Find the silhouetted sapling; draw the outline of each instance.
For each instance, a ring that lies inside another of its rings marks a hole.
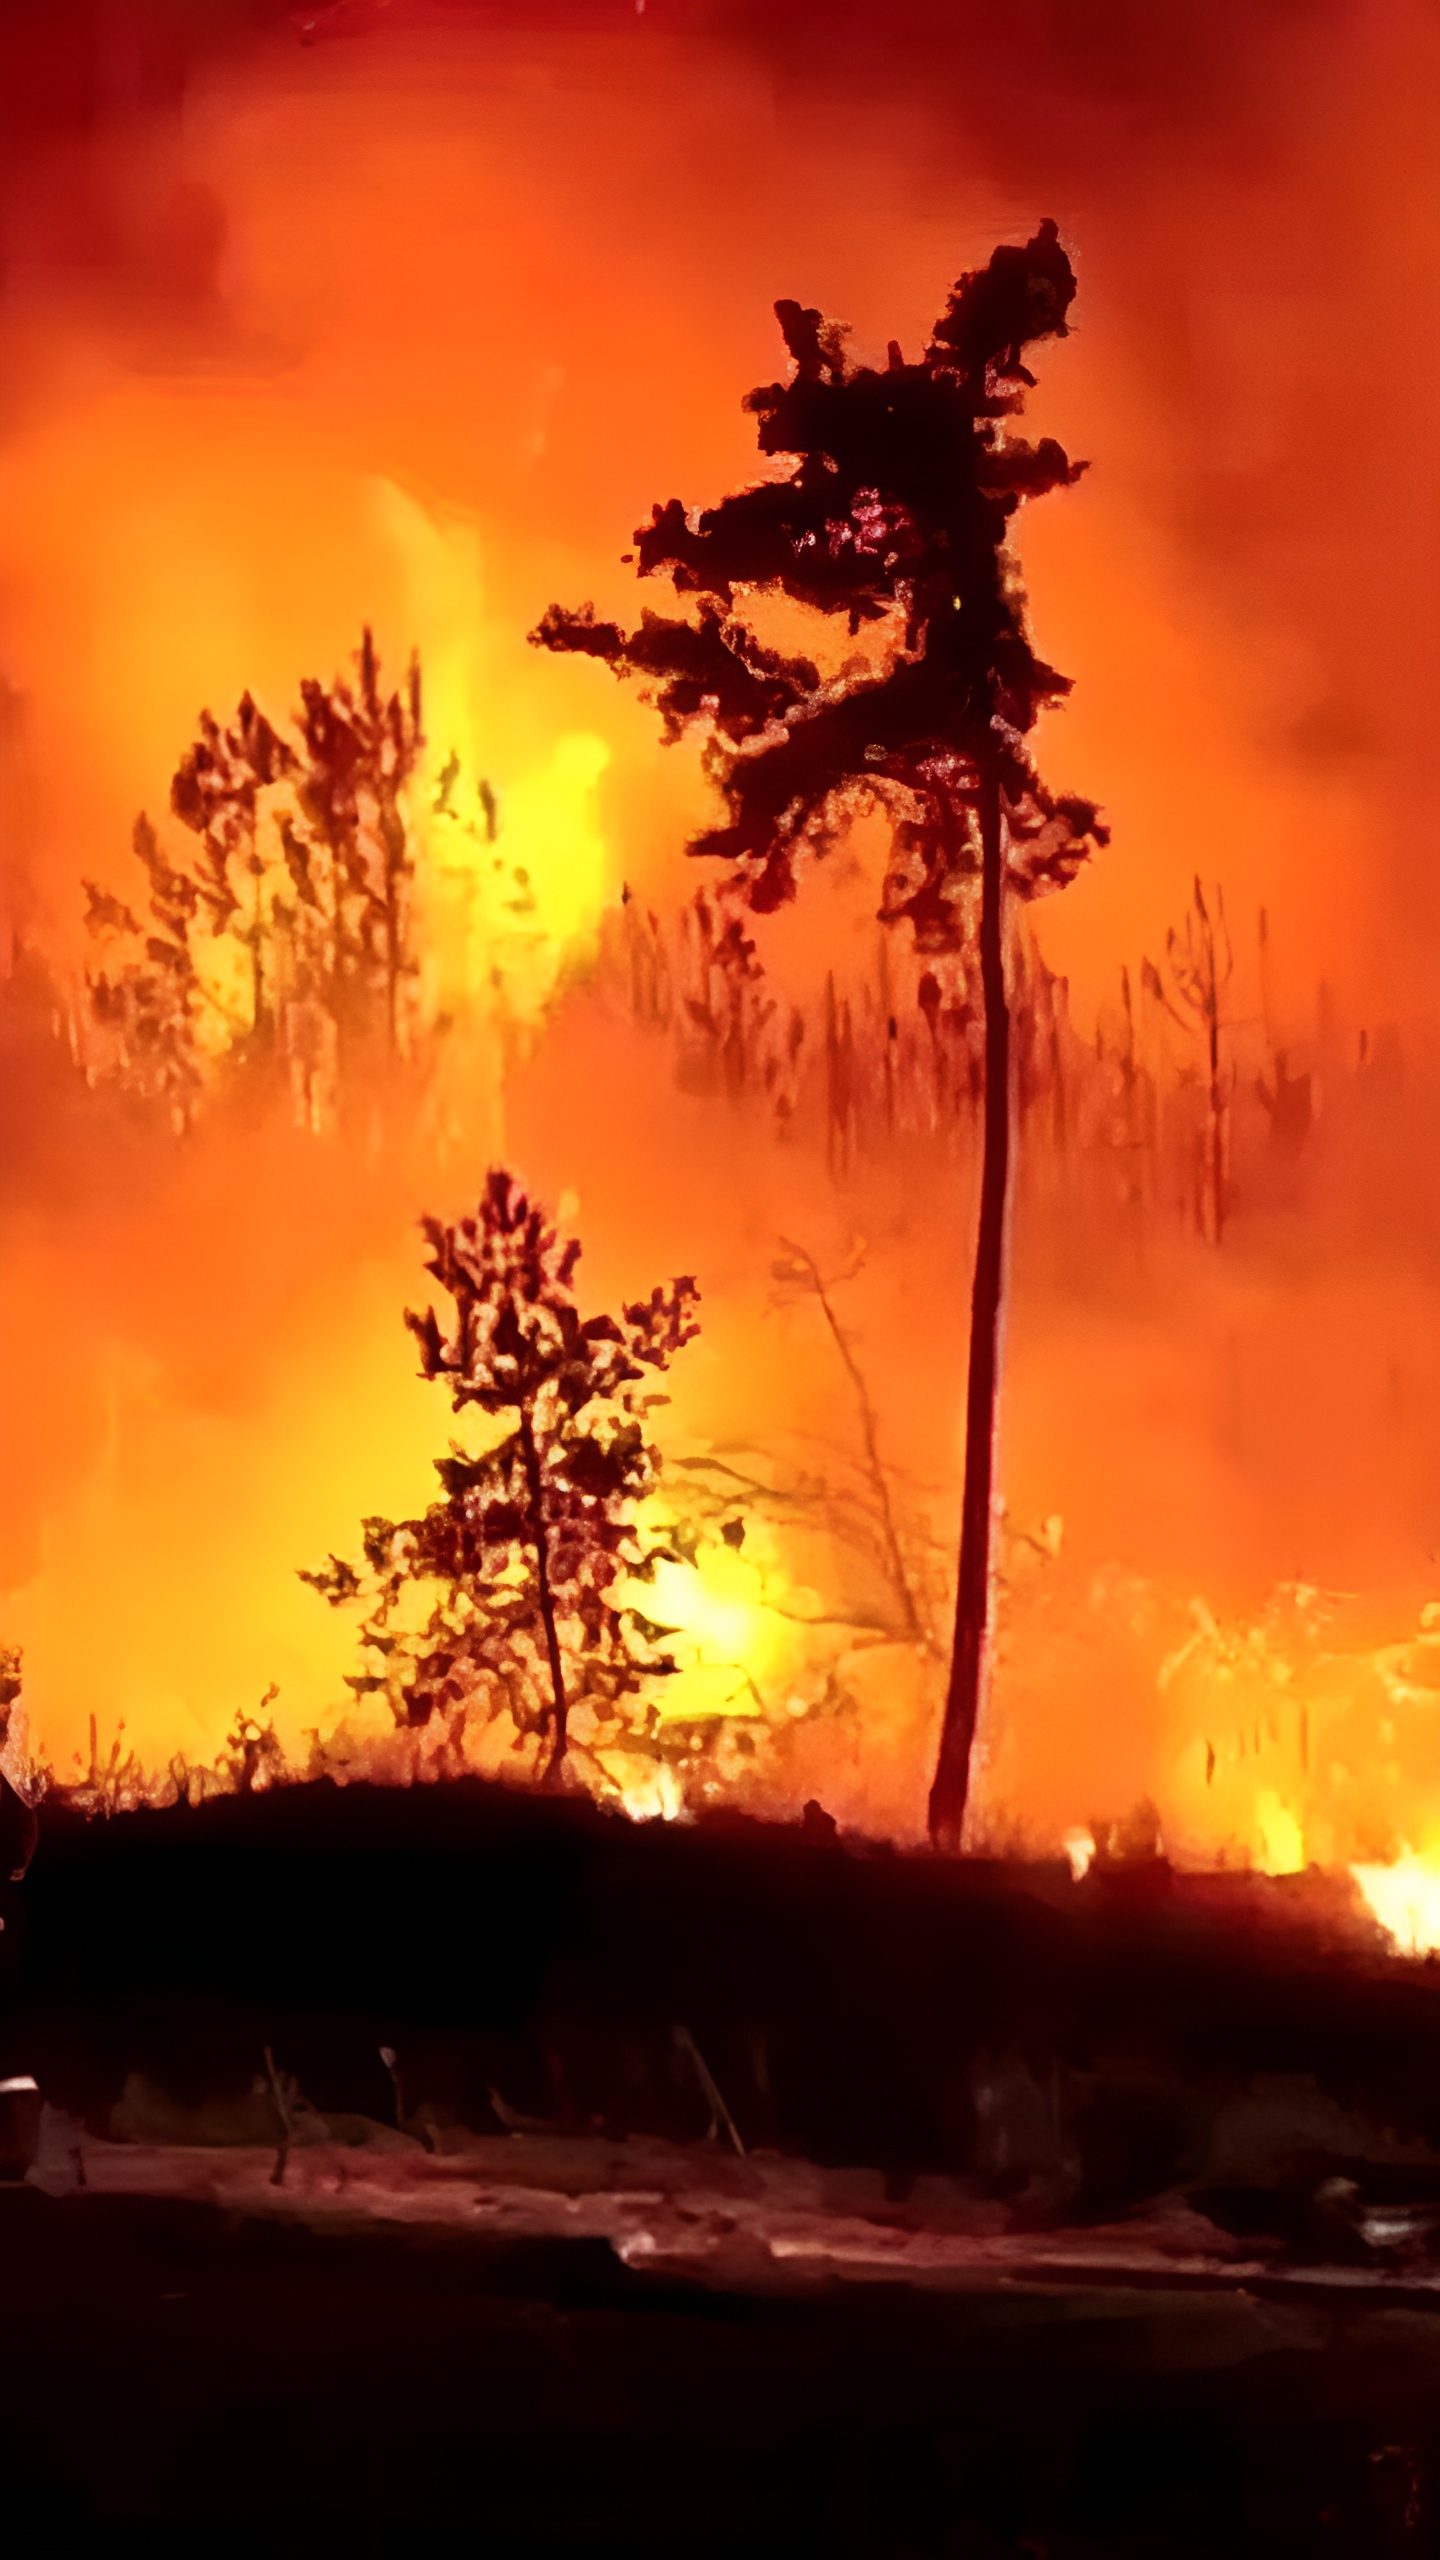
[[[561,1239],[504,1170],[491,1171],[476,1215],[449,1226],[427,1218],[428,1270],[453,1302],[450,1319],[407,1311],[405,1320],[420,1346],[424,1376],[446,1385],[456,1414],[476,1414],[484,1426],[477,1451],[456,1442],[436,1466],[444,1496],[417,1519],[366,1519],[359,1567],[336,1559],[303,1577],[334,1605],[363,1604],[362,1642],[378,1667],[350,1681],[357,1693],[384,1693],[400,1722],[417,1727],[442,1714],[461,1724],[477,1702],[493,1713],[508,1709],[519,1731],[549,1736],[544,1775],[558,1777],[569,1745],[568,1714],[582,1698],[605,1715],[675,1664],[656,1644],[666,1631],[615,1596],[621,1579],[647,1579],[666,1547],[646,1547],[635,1511],[657,1482],[661,1458],[647,1435],[657,1376],[698,1332],[696,1283],[685,1276],[621,1311],[582,1319],[571,1287],[581,1245]]]
[[[984,269],[960,277],[919,361],[907,363],[893,340],[883,370],[851,363],[840,328],[791,300],[774,306],[795,372],[747,395],[763,453],[792,467],[696,513],[671,500],[635,536],[639,574],[665,573],[695,608],[682,619],[644,612],[636,631],[552,605],[531,638],[540,645],[594,656],[645,685],[671,742],[697,726],[727,815],[689,848],[730,863],[733,883],[760,913],[793,897],[803,857],[823,855],[861,809],[879,806],[892,821],[893,856],[880,911],[886,922],[907,918],[922,953],[979,947],[986,1073],[982,1182],[972,1299],[962,1528],[953,1655],[929,1819],[938,1844],[960,1845],[986,1648],[998,1346],[1010,1156],[1010,1050],[1006,974],[1006,902],[1064,886],[1106,833],[1089,801],[1049,792],[1024,744],[1038,717],[1070,684],[1032,651],[1007,527],[1021,501],[1075,481],[1081,468],[1049,437],[1032,446],[1000,431],[1034,381],[1022,359],[1031,343],[1064,333],[1076,282],[1052,221],[1023,247],[1000,246]],[[873,636],[836,674],[761,641],[752,601],[776,593]]]

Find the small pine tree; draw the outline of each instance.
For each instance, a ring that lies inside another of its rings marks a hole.
[[[359,1566],[337,1559],[301,1576],[333,1604],[362,1606],[361,1641],[374,1666],[350,1680],[357,1693],[384,1694],[400,1723],[419,1727],[439,1713],[461,1721],[478,1700],[546,1740],[544,1776],[557,1780],[569,1749],[568,1715],[581,1698],[611,1715],[649,1679],[675,1669],[656,1644],[666,1631],[613,1595],[621,1577],[646,1579],[666,1548],[646,1548],[634,1515],[659,1478],[660,1455],[647,1436],[656,1376],[698,1331],[696,1283],[687,1276],[612,1315],[581,1318],[571,1286],[581,1246],[561,1239],[506,1171],[491,1171],[476,1214],[450,1226],[427,1218],[428,1270],[453,1303],[450,1319],[407,1311],[405,1320],[420,1346],[423,1376],[446,1385],[456,1414],[473,1412],[496,1429],[477,1455],[456,1443],[436,1465],[444,1495],[417,1519],[366,1519]]]

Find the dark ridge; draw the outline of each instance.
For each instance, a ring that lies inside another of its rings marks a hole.
[[[3,1959],[10,1982],[6,2069],[33,2069],[48,2094],[102,2130],[128,2073],[139,2071],[185,2098],[248,2087],[267,2043],[317,2106],[392,2112],[379,2045],[401,2051],[412,2107],[427,2100],[491,2131],[490,2089],[515,2109],[564,2127],[699,2138],[707,2127],[704,2093],[676,2057],[676,2028],[695,2039],[747,2142],[905,2175],[968,2170],[976,2156],[976,2077],[1010,2054],[1038,2085],[1058,2071],[1085,2100],[1096,2209],[1166,2186],[1182,2173],[1196,2115],[1263,2074],[1308,2075],[1339,2104],[1440,2141],[1440,1975],[1385,1957],[1345,1884],[1315,1878],[1184,1877],[1158,1861],[1095,1872],[1077,1886],[1065,1867],[899,1855],[823,1833],[725,1818],[692,1826],[634,1823],[580,1800],[532,1796],[475,1781],[405,1790],[317,1783],[96,1820],[47,1805],[29,1878],[9,1889]]]

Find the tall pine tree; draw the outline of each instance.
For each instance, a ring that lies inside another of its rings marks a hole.
[[[689,851],[723,860],[754,911],[769,912],[794,896],[806,856],[823,856],[863,808],[878,806],[891,818],[893,853],[880,911],[886,922],[908,919],[921,952],[977,948],[984,1007],[986,1080],[982,1174],[972,1293],[962,1525],[953,1651],[929,1823],[937,1846],[960,1846],[986,1651],[999,1338],[1011,1150],[1007,905],[1065,885],[1106,833],[1091,803],[1046,788],[1025,743],[1040,713],[1070,688],[1032,649],[1008,528],[1022,501],[1074,482],[1081,470],[1050,437],[1029,444],[1006,429],[1034,380],[1023,359],[1033,343],[1064,334],[1076,279],[1051,220],[1025,246],[1000,246],[984,268],[959,278],[919,360],[908,363],[892,340],[884,369],[852,363],[840,328],[791,300],[774,306],[793,366],[791,379],[749,393],[762,453],[790,466],[697,512],[672,499],[635,536],[639,574],[667,576],[692,609],[673,616],[644,611],[636,631],[553,605],[531,637],[538,645],[595,656],[643,685],[672,741],[697,728],[726,813]],[[870,626],[870,643],[836,674],[761,641],[754,605],[775,594],[847,623],[852,639]]]

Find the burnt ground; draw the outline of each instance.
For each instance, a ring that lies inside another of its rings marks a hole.
[[[0,2548],[19,2552],[708,2553],[1383,2555],[1440,2551],[1440,1995],[1435,1968],[1388,1961],[1342,1894],[1318,1881],[1185,1880],[1156,1865],[1092,1876],[905,1857],[737,1824],[682,1831],[467,1786],[402,1794],[312,1787],[93,1824],[47,1810],[34,1866],[6,1904],[3,2071],[33,2071],[46,2099],[39,2160],[0,2192]],[[34,2141],[12,2122],[12,2174]]]

